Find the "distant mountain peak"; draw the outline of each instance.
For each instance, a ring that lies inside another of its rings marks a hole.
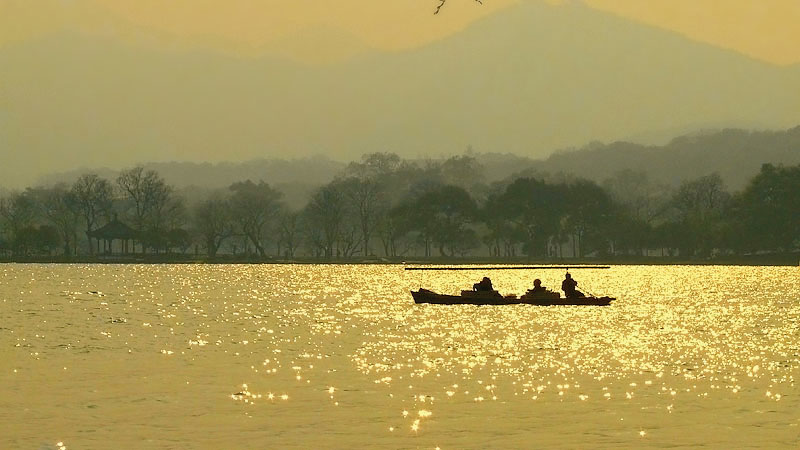
[[[458,153],[470,144],[484,152],[507,152],[539,158],[558,148],[575,147],[594,140],[612,142],[632,136],[649,136],[637,142],[653,143],[653,130],[687,131],[727,124],[780,128],[794,126],[800,114],[800,78],[795,67],[777,67],[580,5],[552,6],[539,2],[527,2],[486,17],[454,35],[421,48],[397,52],[370,52],[357,40],[335,29],[301,30],[292,43],[302,52],[330,51],[333,58],[362,55],[317,66],[302,64],[271,54],[251,59],[195,47],[139,45],[115,35],[99,38],[66,34],[0,47],[0,99],[0,154],[16,156],[0,164],[0,180],[9,185],[23,185],[40,173],[62,171],[83,165],[118,167],[141,161],[213,161],[324,153],[339,159],[355,159],[368,152],[393,151],[404,156]],[[345,50],[337,55],[325,45]]]

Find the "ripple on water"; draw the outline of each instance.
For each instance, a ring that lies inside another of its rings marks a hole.
[[[10,441],[17,446],[51,437],[70,442],[72,446],[94,446],[113,441],[124,447],[140,444],[127,430],[133,428],[159,446],[178,441],[190,446],[291,445],[411,447],[562,446],[599,446],[684,445],[792,447],[796,442],[800,407],[794,380],[800,366],[800,283],[796,267],[623,266],[605,270],[574,271],[582,289],[619,298],[611,307],[459,306],[414,305],[408,290],[422,286],[452,294],[484,275],[467,272],[410,275],[399,266],[273,265],[96,265],[5,265],[0,316],[3,340],[15,344],[2,351],[11,363],[0,381],[13,389],[7,406],[22,413],[5,421],[16,431]],[[508,271],[493,272],[494,285],[502,292],[522,293],[535,276],[553,288],[560,284],[561,271]],[[100,417],[109,427],[82,433]],[[745,435],[730,433],[731,426],[749,429]],[[53,427],[46,418],[64,417]]]

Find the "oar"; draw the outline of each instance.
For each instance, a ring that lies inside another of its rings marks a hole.
[[[583,289],[584,295],[588,294],[588,296],[593,297],[598,297],[595,294],[585,289]]]
[[[582,289],[585,294],[589,294],[589,296],[596,298],[598,298],[602,297],[586,289]]]

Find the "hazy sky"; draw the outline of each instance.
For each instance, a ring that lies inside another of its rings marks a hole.
[[[436,0],[96,0],[0,0],[0,45],[66,29],[96,34],[122,35],[132,39],[148,39],[157,45],[195,45],[244,54],[257,54],[267,51],[313,62],[325,62],[372,48],[386,50],[418,46],[461,29],[474,20],[520,1],[547,1],[557,4],[560,0],[485,0],[482,7],[471,0],[450,0],[442,15],[432,16]],[[700,41],[735,50],[759,59],[779,64],[800,63],[800,0],[582,0],[585,4],[631,19],[675,31]]]
[[[800,0],[482,0],[449,0],[440,15],[432,15],[439,0],[0,0],[0,177],[0,186],[25,186],[44,174],[80,168],[123,167],[152,160],[241,161],[254,158],[324,155],[345,161],[371,151],[394,151],[403,156],[459,152],[471,145],[479,151],[499,151],[543,158],[556,149],[619,139],[653,143],[699,129],[720,127],[777,128],[797,126],[800,105]]]

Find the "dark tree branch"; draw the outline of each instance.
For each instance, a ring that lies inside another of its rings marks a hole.
[[[443,7],[447,1],[448,0],[439,0],[439,4],[437,6],[435,10],[434,15],[438,14]],[[477,3],[482,4],[482,0],[475,0]]]

